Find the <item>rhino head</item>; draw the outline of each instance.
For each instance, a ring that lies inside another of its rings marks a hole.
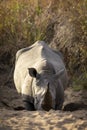
[[[39,74],[35,68],[30,68],[28,69],[29,71],[29,75],[33,78],[32,85],[32,91],[34,99],[34,106],[36,110],[44,110],[49,111],[51,109],[56,109],[56,100],[57,94],[56,90],[57,92],[56,88],[58,87],[58,80],[61,74],[62,75],[64,71],[64,69],[58,72],[58,74],[54,74],[50,75],[50,76],[45,73],[44,74],[40,73]],[[59,99],[61,96],[59,91],[59,93]]]

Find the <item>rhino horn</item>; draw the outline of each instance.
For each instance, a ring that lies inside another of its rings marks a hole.
[[[42,104],[42,108],[47,111],[49,111],[52,107],[52,97],[50,91],[49,83],[48,82],[47,90],[45,95],[44,100]]]

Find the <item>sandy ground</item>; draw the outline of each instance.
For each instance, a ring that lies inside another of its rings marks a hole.
[[[87,130],[87,111],[81,110],[73,112],[68,112],[56,111],[50,110],[49,112],[43,111],[37,111],[33,112],[22,110],[24,111],[17,111],[2,109],[0,109],[0,130],[42,130],[46,129],[47,130]]]
[[[64,105],[65,105],[64,107],[66,111],[58,111],[50,110],[49,112],[43,111],[27,111],[21,108],[23,108],[24,107],[21,98],[22,97],[18,95],[15,88],[11,88],[8,86],[1,86],[0,89],[0,126],[0,130],[45,130],[43,129],[50,130],[87,130],[87,107],[83,107],[84,104],[83,103],[87,104],[87,91],[85,91],[73,92],[71,88],[68,88],[65,93],[66,93]],[[78,104],[79,102],[79,105],[75,105]],[[74,103],[76,104],[73,104]]]

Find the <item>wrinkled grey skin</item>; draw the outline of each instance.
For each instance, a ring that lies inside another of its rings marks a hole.
[[[48,110],[52,109],[56,110],[61,109],[64,101],[64,91],[67,86],[67,73],[61,55],[58,53],[57,53],[47,46],[45,42],[41,41],[37,41],[36,43],[29,47],[19,50],[16,55],[16,60],[14,74],[14,82],[18,93],[22,94],[23,100],[25,104],[27,110]]]

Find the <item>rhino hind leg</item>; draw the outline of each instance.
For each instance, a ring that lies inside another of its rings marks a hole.
[[[35,111],[34,104],[27,101],[24,101],[24,105],[26,110],[33,111]]]

